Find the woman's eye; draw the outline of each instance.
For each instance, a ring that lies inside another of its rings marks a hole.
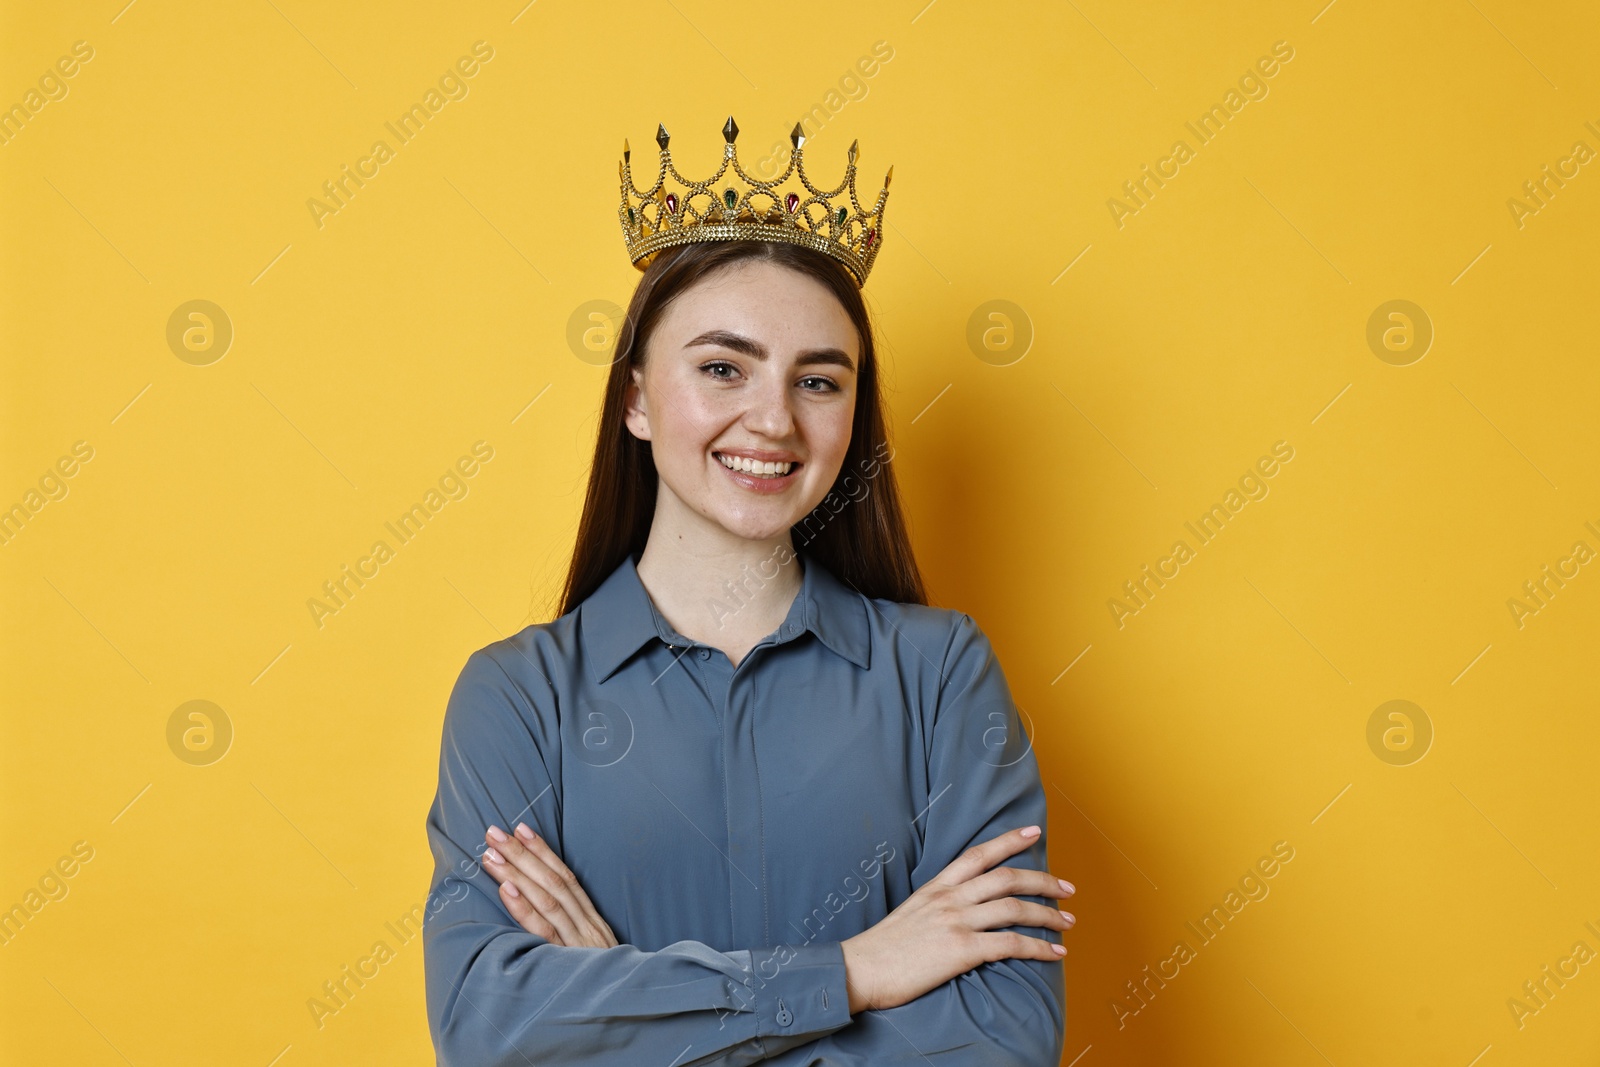
[[[718,360],[701,365],[700,369],[714,380],[727,382],[733,380],[739,369],[736,365],[726,361]],[[822,376],[808,376],[800,380],[803,391],[822,392],[839,392],[841,387],[830,379]],[[726,370],[728,374],[719,373]]]

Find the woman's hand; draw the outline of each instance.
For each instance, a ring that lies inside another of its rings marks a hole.
[[[524,929],[554,944],[572,947],[613,947],[619,945],[613,933],[598,913],[575,876],[543,839],[524,824],[519,823],[512,837],[492,825],[484,836],[489,846],[482,856],[485,869],[500,885],[500,901]]]
[[[1052,942],[995,927],[1024,926],[1065,930],[1074,925],[1075,917],[1055,907],[1016,899],[1011,894],[1065,898],[1075,891],[1047,872],[1003,867],[989,870],[995,863],[1032,845],[1039,835],[1036,827],[1009,832],[971,847],[873,927],[843,942],[849,992],[849,1012],[900,1006],[980,964],[1007,958],[1025,958],[1058,961],[1064,953]]]

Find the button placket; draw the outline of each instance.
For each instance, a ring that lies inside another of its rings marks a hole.
[[[731,913],[731,940],[735,943],[769,945],[760,781],[754,748],[752,694],[748,683],[739,680],[751,670],[745,665],[759,659],[760,652],[751,652],[735,667],[726,656],[712,656],[704,665],[716,697],[723,709],[723,732],[725,807],[728,828],[729,902]]]

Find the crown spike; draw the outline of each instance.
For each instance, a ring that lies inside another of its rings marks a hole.
[[[726,143],[733,144],[738,134],[739,130],[731,114],[722,130]]]
[[[887,188],[890,184],[894,167],[891,165],[886,175],[884,182],[884,187]]]
[[[858,139],[853,141],[847,152],[847,158],[850,164],[854,165],[857,159],[858,153]]]
[[[628,141],[625,137],[624,142],[623,158],[624,162],[630,162],[630,150]]]
[[[658,124],[658,132],[656,138],[658,145],[663,152],[667,151],[670,137],[663,124]]]
[[[794,127],[791,133],[791,141],[795,150],[800,150],[806,140],[801,123],[797,122]]]

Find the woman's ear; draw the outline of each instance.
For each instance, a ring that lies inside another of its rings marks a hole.
[[[645,408],[643,372],[638,368],[633,368],[631,372],[631,380],[626,389],[624,401],[624,423],[628,429],[636,438],[647,441],[652,440],[648,415]]]

